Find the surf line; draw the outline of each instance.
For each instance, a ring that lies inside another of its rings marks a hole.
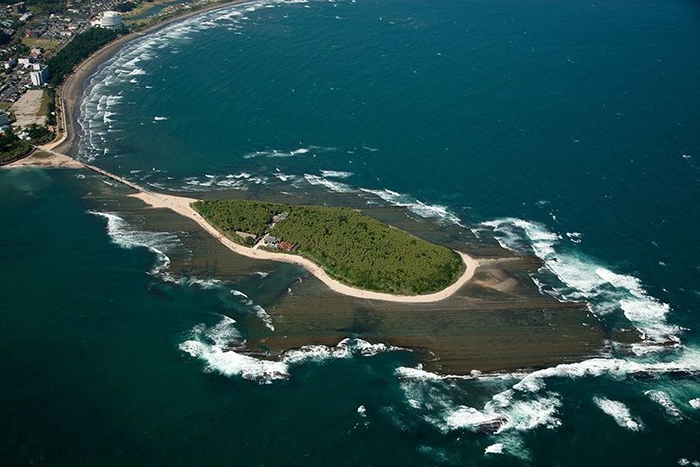
[[[399,295],[370,291],[357,288],[344,284],[332,278],[317,264],[301,256],[250,248],[235,243],[209,223],[198,213],[190,205],[198,200],[190,198],[153,192],[135,183],[101,168],[69,157],[44,147],[43,151],[51,154],[51,161],[42,161],[39,157],[33,161],[31,156],[18,165],[39,165],[59,167],[85,168],[113,180],[137,191],[137,193],[129,196],[137,198],[153,208],[162,208],[169,209],[194,221],[229,249],[238,254],[257,259],[291,263],[301,266],[323,282],[332,290],[338,293],[353,297],[374,300],[408,303],[430,303],[439,301],[449,298],[470,281],[479,265],[478,261],[465,253],[455,250],[460,256],[466,267],[464,272],[453,284],[438,292],[422,295]]]

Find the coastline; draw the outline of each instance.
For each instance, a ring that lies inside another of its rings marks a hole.
[[[148,192],[142,194],[143,188],[135,187],[140,193],[132,196],[153,207],[169,209],[152,209],[152,216],[185,217],[183,224],[209,232],[204,235],[221,256],[228,249],[248,258],[297,264],[315,276],[303,288],[275,298],[275,310],[285,317],[274,325],[282,332],[261,338],[259,344],[276,351],[312,344],[335,345],[339,334],[352,327],[358,319],[379,317],[363,335],[407,348],[424,349],[432,356],[428,366],[436,371],[459,375],[475,367],[489,371],[540,366],[544,362],[561,361],[562,354],[573,361],[589,356],[600,347],[598,335],[582,337],[580,333],[558,334],[560,329],[576,329],[587,316],[585,309],[575,305],[548,302],[535,290],[527,291],[512,273],[533,265],[525,259],[494,261],[489,250],[475,249],[482,262],[471,268],[461,252],[467,270],[460,281],[439,293],[423,296],[396,296],[355,289],[314,274],[314,267],[324,273],[321,268],[310,262],[303,263],[304,258],[281,254],[264,257],[227,239],[207,223],[203,224],[188,213],[191,209],[186,201],[180,212],[167,205],[160,206],[170,195]],[[108,44],[83,62],[68,78],[64,86],[71,84],[58,98],[71,97],[68,126],[64,138],[11,165],[95,169],[65,155],[53,152],[50,147],[75,157],[78,139],[77,118],[87,79],[131,41],[173,23],[203,12],[245,2],[247,0],[228,2],[174,17]],[[543,310],[560,326],[538,322]],[[311,300],[323,303],[322,307],[308,305]],[[426,330],[425,323],[437,323],[435,327]],[[545,349],[532,341],[549,343]],[[536,328],[536,332],[522,332],[524,328]],[[247,260],[230,256],[232,262]],[[345,293],[341,287],[347,287],[352,293]],[[368,299],[364,303],[352,298]],[[395,225],[390,218],[385,221],[391,225]],[[151,195],[150,202],[142,198]],[[450,326],[436,326],[446,322]],[[489,333],[484,333],[485,322]]]
[[[250,258],[290,263],[301,266],[324,283],[331,290],[340,294],[357,298],[403,303],[431,303],[445,300],[453,295],[470,281],[479,265],[478,261],[465,253],[455,250],[460,256],[465,266],[463,274],[453,283],[441,291],[423,295],[397,295],[360,289],[346,285],[332,278],[317,264],[301,256],[250,248],[237,244],[226,237],[194,210],[190,205],[198,199],[153,192],[145,189],[134,183],[107,171],[51,150],[35,151],[32,155],[8,165],[7,167],[35,166],[61,168],[88,169],[113,179],[137,191],[131,197],[139,199],[153,208],[162,208],[171,210],[194,221],[231,251]]]
[[[108,44],[81,63],[66,80],[59,90],[64,131],[60,139],[42,146],[26,157],[8,165],[8,167],[29,166],[72,168],[87,168],[112,178],[139,191],[134,196],[154,208],[166,208],[193,220],[230,250],[238,254],[252,258],[296,264],[304,268],[337,293],[357,298],[405,303],[430,303],[443,300],[451,296],[469,282],[478,266],[478,261],[463,252],[457,251],[465,265],[465,271],[454,283],[441,291],[424,295],[407,296],[376,292],[359,289],[346,285],[330,277],[321,267],[309,260],[299,256],[252,249],[237,244],[225,237],[192,208],[189,205],[197,200],[178,196],[150,192],[124,179],[101,169],[73,159],[77,152],[78,137],[77,130],[77,117],[87,79],[95,73],[101,65],[113,57],[128,43],[138,38],[155,32],[172,23],[184,20],[198,14],[245,2],[246,0],[232,0],[173,17],[148,27],[141,31],[131,33]]]
[[[63,131],[60,138],[36,148],[23,157],[3,166],[8,168],[17,167],[31,167],[82,169],[88,169],[113,179],[138,191],[132,196],[141,200],[151,207],[169,209],[185,217],[192,219],[231,251],[250,258],[284,262],[299,265],[308,271],[337,293],[351,297],[401,303],[431,303],[441,301],[453,295],[471,280],[479,264],[477,260],[462,252],[455,250],[460,256],[465,266],[464,273],[452,284],[441,291],[424,295],[407,296],[369,291],[348,286],[330,277],[321,267],[309,260],[300,256],[248,248],[237,244],[224,236],[189,205],[197,199],[151,192],[114,174],[76,159],[78,141],[78,113],[88,79],[105,63],[115,56],[124,47],[135,40],[153,33],[173,23],[183,21],[193,16],[239,4],[245,3],[251,0],[225,0],[196,10],[176,15],[151,25],[141,30],[129,33],[105,45],[78,65],[59,88],[57,94],[60,104]]]
[[[76,156],[78,139],[77,133],[78,125],[77,120],[79,108],[86,85],[86,80],[96,72],[100,66],[112,58],[125,46],[132,41],[153,33],[173,23],[185,20],[196,15],[242,3],[249,0],[227,0],[199,9],[171,17],[138,31],[132,32],[109,43],[79,64],[58,90],[58,97],[60,101],[61,115],[63,122],[63,136],[57,140],[40,147],[39,149],[58,152],[71,157]]]

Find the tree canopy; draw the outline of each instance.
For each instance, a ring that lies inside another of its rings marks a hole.
[[[298,245],[296,252],[320,265],[330,276],[349,285],[368,290],[401,294],[424,294],[439,291],[454,282],[463,270],[464,265],[459,255],[448,248],[430,243],[349,208],[332,208],[316,206],[294,206],[251,201],[226,200],[222,201],[199,201],[192,205],[209,222],[233,240],[243,244],[236,231],[243,231],[259,236],[267,232],[280,239]],[[271,226],[273,216],[285,212],[289,214],[287,218]]]
[[[101,28],[91,28],[77,36],[57,54],[48,61],[48,65],[51,75],[50,82],[55,85],[60,85],[68,75],[72,72],[76,65],[96,51],[104,45],[115,39],[118,35],[115,31]]]

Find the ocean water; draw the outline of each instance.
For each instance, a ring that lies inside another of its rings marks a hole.
[[[257,288],[219,278],[172,275],[170,258],[184,240],[181,231],[149,231],[117,207],[87,201],[101,182],[72,171],[16,170],[0,172],[4,306],[0,312],[3,439],[0,456],[7,465],[122,465],[126,463],[192,465],[700,465],[700,249],[696,243],[700,229],[700,6],[691,0],[585,2],[446,0],[269,1],[241,4],[183,21],[129,44],[90,79],[81,108],[82,139],[78,157],[147,186],[199,196],[263,196],[279,192],[306,202],[339,193],[361,205],[396,205],[436,223],[461,225],[514,251],[539,257],[544,267],[531,276],[542,292],[562,301],[584,301],[611,338],[604,353],[576,363],[488,374],[475,371],[460,377],[425,372],[413,351],[350,336],[333,346],[306,346],[273,359],[245,352],[245,342],[259,327],[273,332],[276,318]],[[630,330],[640,338],[633,344],[614,341],[620,330]],[[273,280],[262,270],[253,279]]]

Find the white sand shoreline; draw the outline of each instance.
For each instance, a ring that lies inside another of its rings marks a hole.
[[[284,253],[279,253],[245,247],[234,242],[223,235],[190,206],[196,199],[143,191],[132,196],[155,208],[165,208],[170,209],[183,216],[192,219],[208,232],[215,237],[226,247],[238,254],[252,258],[290,263],[300,265],[319,279],[332,290],[343,295],[366,299],[406,303],[429,303],[443,300],[453,295],[472,278],[478,265],[478,261],[466,254],[458,251],[466,266],[465,270],[458,280],[441,291],[429,294],[407,296],[369,291],[352,287],[342,283],[332,278],[319,266],[306,258],[296,255]]]

